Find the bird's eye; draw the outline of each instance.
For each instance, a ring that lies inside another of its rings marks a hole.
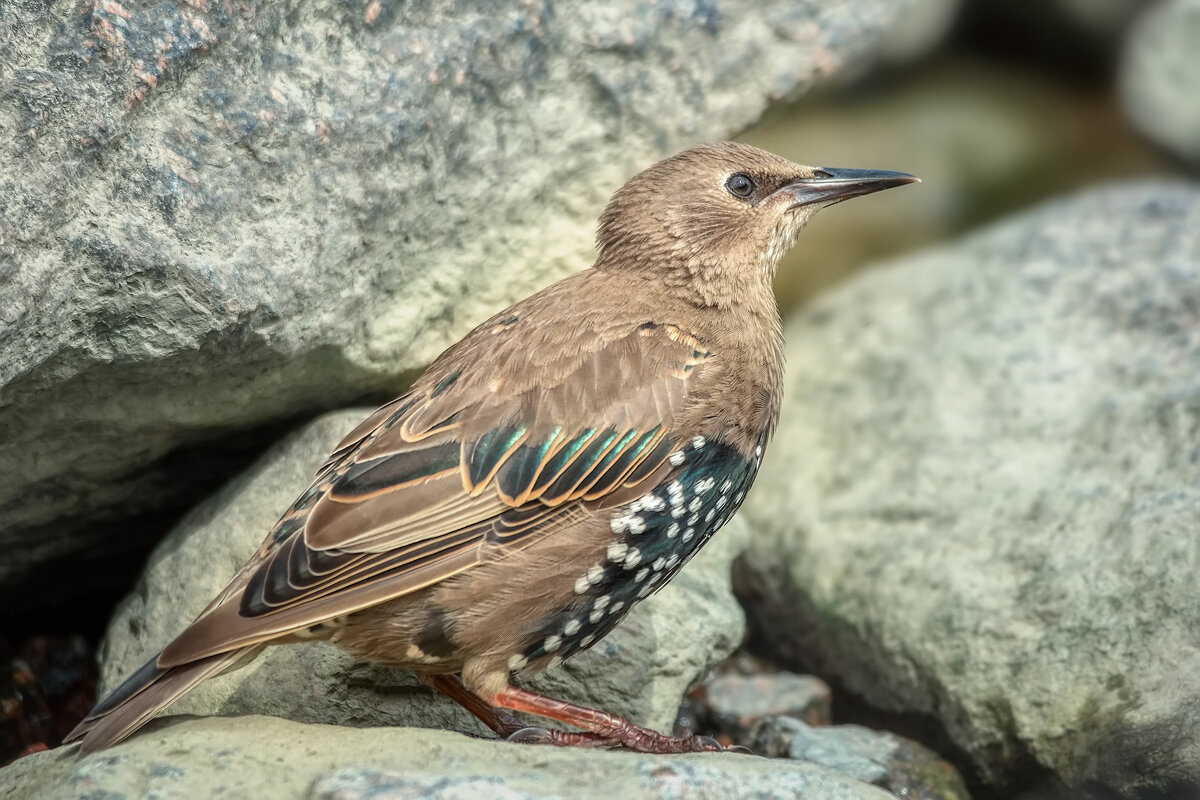
[[[728,191],[738,198],[747,198],[755,191],[755,185],[752,179],[744,173],[736,173],[727,180],[725,185]]]

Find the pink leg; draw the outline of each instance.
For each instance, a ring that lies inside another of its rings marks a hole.
[[[726,750],[720,743],[708,737],[672,737],[636,725],[617,715],[558,700],[525,690],[509,686],[490,700],[490,705],[533,714],[568,724],[586,731],[576,736],[591,736],[588,742],[618,744],[639,752],[660,754]],[[736,752],[749,752],[742,748],[729,748]]]
[[[518,742],[548,744],[560,746],[614,746],[620,744],[619,740],[588,733],[565,732],[531,727],[524,724],[502,708],[495,707],[467,687],[458,675],[419,674],[419,678],[428,685],[442,693],[466,709],[503,739]]]

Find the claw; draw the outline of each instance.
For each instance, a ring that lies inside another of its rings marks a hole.
[[[526,744],[552,744],[552,738],[549,731],[545,728],[533,727],[525,727],[513,732],[504,738],[505,741]]]
[[[699,736],[685,737],[696,751],[723,751],[726,749],[714,738],[707,736],[701,735]]]

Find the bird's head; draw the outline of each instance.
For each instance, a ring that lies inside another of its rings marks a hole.
[[[722,305],[738,295],[737,288],[752,280],[768,286],[783,255],[790,249],[799,231],[820,208],[848,199],[919,180],[901,172],[803,166],[744,143],[722,142],[696,146],[655,164],[635,176],[614,195],[599,220],[597,268],[654,271],[664,282],[694,289],[703,303]]]

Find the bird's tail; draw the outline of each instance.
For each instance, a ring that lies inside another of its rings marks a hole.
[[[93,752],[120,742],[144,725],[158,712],[171,704],[203,680],[239,665],[255,655],[262,646],[250,646],[218,654],[177,666],[163,668],[159,666],[157,654],[97,704],[83,721],[64,740],[64,744],[80,740],[82,752]]]

